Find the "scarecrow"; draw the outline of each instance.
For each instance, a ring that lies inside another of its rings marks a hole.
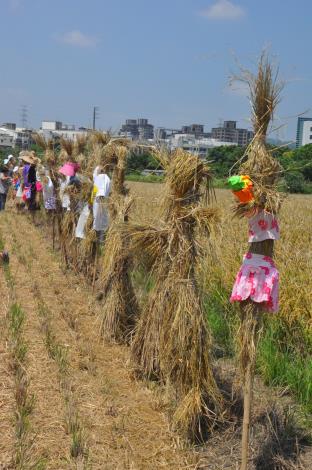
[[[203,193],[208,193],[211,178],[208,166],[199,158],[178,148],[171,154],[161,151],[154,151],[155,156],[160,162],[166,173],[165,194],[162,204],[162,214],[158,227],[148,226],[130,225],[126,233],[131,241],[131,248],[139,256],[145,255],[151,268],[154,287],[150,293],[148,301],[137,323],[131,350],[134,363],[139,374],[151,379],[156,379],[167,386],[172,392],[174,406],[173,423],[183,434],[192,439],[202,439],[220,418],[223,412],[222,398],[214,379],[210,353],[210,337],[207,327],[200,289],[196,280],[195,269],[201,249],[197,237],[199,231],[209,236],[212,226],[218,222],[218,211],[202,204]]]
[[[241,470],[246,470],[248,465],[249,424],[251,411],[254,371],[257,346],[260,335],[262,320],[264,312],[275,313],[278,309],[279,273],[273,260],[274,248],[274,242],[279,239],[279,227],[277,215],[281,204],[281,198],[277,190],[277,183],[281,174],[281,167],[266,146],[266,134],[275,109],[280,99],[280,95],[283,85],[278,82],[276,74],[266,55],[262,54],[258,66],[258,71],[256,75],[244,70],[243,75],[238,78],[248,85],[250,92],[250,98],[252,109],[252,119],[255,135],[253,140],[246,151],[247,159],[240,167],[240,174],[229,178],[229,185],[233,192],[237,201],[234,211],[235,215],[247,217],[249,228],[248,237],[249,247],[235,281],[231,297],[231,302],[239,302],[241,306],[240,349],[240,362],[244,393],[244,411],[242,441],[242,459]]]
[[[130,274],[132,265],[132,255],[129,249],[129,242],[123,235],[124,228],[128,221],[129,213],[132,201],[125,186],[125,171],[129,142],[124,140],[111,140],[104,149],[103,164],[112,168],[111,194],[108,202],[109,220],[109,228],[106,233],[102,265],[99,279],[100,293],[97,298],[103,299],[103,306],[101,314],[101,324],[100,331],[102,337],[109,341],[127,342],[130,338],[134,325],[135,318],[138,308],[136,297],[134,292]],[[97,181],[98,174],[94,180]]]

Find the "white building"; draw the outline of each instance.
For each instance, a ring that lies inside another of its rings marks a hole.
[[[0,129],[1,138],[0,136],[0,146],[13,147],[17,146],[23,149],[28,148],[32,140],[31,138],[32,130],[23,128],[8,128],[3,125]]]
[[[312,118],[300,117],[298,119],[297,126],[296,147],[298,148],[305,145],[310,144],[312,143]]]
[[[88,133],[90,130],[83,128],[76,129],[74,125],[66,125],[59,121],[42,121],[42,125],[40,131],[39,129],[39,134],[41,134],[47,139],[63,138],[75,141],[78,136],[82,136]]]
[[[209,150],[210,149],[221,146],[229,146],[237,145],[236,143],[224,142],[211,138],[195,138],[195,136],[191,134],[175,134],[166,140],[168,147],[172,150],[179,148],[199,156],[202,157],[206,157]]]
[[[2,147],[6,148],[10,147],[11,149],[14,145],[13,140],[13,137],[7,134],[2,132],[0,128],[0,148]]]

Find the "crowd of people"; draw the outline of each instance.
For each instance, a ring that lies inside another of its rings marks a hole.
[[[91,211],[93,216],[93,229],[97,232],[98,240],[103,240],[104,234],[108,227],[109,219],[106,201],[110,193],[111,187],[110,177],[106,173],[104,167],[98,166],[93,171],[93,188],[90,200],[73,203],[70,193],[75,189],[79,192],[85,176],[79,174],[80,166],[77,162],[66,161],[57,171],[57,184],[53,183],[49,168],[44,166],[34,152],[20,151],[18,159],[10,154],[3,162],[0,169],[0,211],[5,210],[8,194],[11,194],[17,211],[30,211],[35,222],[35,213],[43,207],[48,214],[56,213],[58,201],[62,212],[75,211],[77,222],[74,235],[82,240],[85,236],[85,227]]]

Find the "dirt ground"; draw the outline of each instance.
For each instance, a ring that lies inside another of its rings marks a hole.
[[[160,395],[151,386],[135,381],[128,366],[129,354],[127,347],[105,344],[99,339],[98,306],[90,288],[78,277],[62,268],[58,254],[52,251],[50,239],[30,223],[26,215],[8,211],[0,216],[0,233],[10,254],[10,269],[14,279],[17,300],[26,314],[24,334],[29,348],[27,358],[27,373],[30,379],[30,392],[35,396],[35,405],[30,420],[33,437],[31,450],[34,456],[46,458],[46,469],[62,470],[78,468],[130,470],[159,469],[186,469],[233,470],[239,468],[241,408],[238,403],[233,409],[233,418],[223,428],[216,431],[204,447],[192,447],[183,442],[170,429],[168,419]],[[291,403],[288,417],[271,401],[279,402],[280,396],[270,392],[257,382],[253,422],[251,470],[288,470],[312,468],[312,460],[305,436],[293,426],[291,419]],[[11,457],[14,453],[14,398],[12,376],[9,366],[5,326],[5,318],[8,307],[8,293],[2,270],[0,269],[1,318],[0,353],[0,406],[1,434],[6,439],[0,439],[0,469],[9,469]],[[66,420],[68,405],[62,391],[57,363],[48,354],[39,313],[39,302],[49,311],[53,333],[58,342],[66,349],[69,366],[70,389],[74,398],[73,403],[81,424],[83,436],[87,450],[87,463],[82,466],[70,456],[70,437]],[[230,384],[227,392],[230,397],[232,383],[235,377],[235,367],[230,364],[219,364],[218,368]],[[154,190],[162,191],[160,186]]]

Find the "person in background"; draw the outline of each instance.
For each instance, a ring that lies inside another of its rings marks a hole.
[[[7,196],[12,180],[9,174],[9,170],[7,166],[3,166],[1,169],[0,174],[0,211],[5,209],[5,207]]]

